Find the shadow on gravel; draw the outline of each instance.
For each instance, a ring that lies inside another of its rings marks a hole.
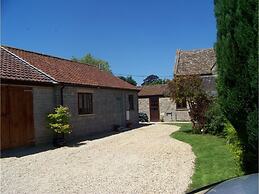
[[[142,127],[151,125],[153,124],[147,123],[140,123],[139,125],[129,128],[124,128],[120,130],[116,131],[108,131],[96,133],[89,135],[81,137],[79,137],[70,141],[66,146],[69,147],[79,147],[79,146],[87,144],[87,141],[91,141],[107,137],[118,134],[132,130]]]
[[[1,151],[1,158],[16,157],[20,158],[25,156],[34,154],[47,151],[56,149],[55,147],[50,144],[44,144],[46,145],[29,146],[18,148]]]
[[[137,126],[129,128],[123,128],[122,130],[118,131],[108,131],[85,136],[84,137],[76,138],[68,140],[67,141],[66,145],[63,147],[79,147],[87,144],[87,141],[92,141],[94,140],[103,138],[121,133],[132,130],[142,127],[152,125],[149,123],[142,123]],[[58,148],[53,146],[52,144],[44,144],[40,145],[37,145],[29,146],[1,151],[1,158],[16,157],[18,158],[43,152],[53,150]]]

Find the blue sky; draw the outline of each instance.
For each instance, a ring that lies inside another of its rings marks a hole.
[[[2,44],[70,59],[72,56],[81,57],[86,53],[90,53],[97,57],[108,61],[114,74],[131,75],[140,84],[147,75],[154,74],[158,75],[162,78],[170,78],[173,74],[173,67],[176,49],[185,49],[206,48],[213,47],[216,40],[216,27],[213,9],[213,0],[1,0],[2,27],[1,40]]]

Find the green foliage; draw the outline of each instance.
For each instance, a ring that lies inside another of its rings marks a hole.
[[[202,82],[201,78],[197,75],[186,75],[184,76],[177,76],[170,82],[169,83],[170,94],[171,98],[175,101],[181,102],[185,100],[188,102],[195,100],[195,98],[204,92],[201,87]]]
[[[225,139],[216,136],[201,134],[195,134],[189,133],[193,130],[191,124],[183,123],[181,124],[179,123],[174,125],[176,125],[181,127],[179,131],[174,132],[171,136],[172,137],[179,140],[187,143],[191,145],[194,153],[196,157],[195,164],[195,171],[192,177],[192,182],[189,187],[189,191],[195,189],[220,181],[228,179],[234,177],[243,175],[242,171],[236,157],[228,148],[229,147]]]
[[[73,57],[72,58],[73,61],[77,61],[83,63],[94,66],[99,68],[99,65],[101,65],[101,68],[106,71],[111,72],[112,72],[110,68],[110,66],[108,62],[107,61],[96,58],[89,53],[87,54],[83,57],[78,59],[79,58]]]
[[[70,115],[69,110],[67,107],[60,106],[56,108],[55,108],[53,113],[48,114],[47,119],[48,124],[48,128],[52,130],[57,133],[71,133],[71,128],[69,124]]]
[[[243,146],[242,146],[239,138],[236,131],[229,121],[228,120],[225,124],[224,130],[225,132],[225,137],[229,146],[230,150],[232,151],[235,156],[236,160],[235,160],[237,165],[242,166],[243,150]]]
[[[174,101],[180,102],[186,101],[190,109],[189,114],[191,118],[191,120],[193,124],[193,132],[196,133],[200,133],[203,128],[204,128],[205,122],[206,121],[205,114],[208,108],[211,101],[211,97],[207,95],[205,91],[202,88],[202,82],[201,78],[197,75],[188,75],[184,76],[178,76],[176,77],[168,84],[170,97]]]
[[[248,113],[247,124],[248,142],[248,148],[245,150],[247,151],[246,156],[248,158],[244,158],[244,162],[248,165],[246,166],[251,166],[258,170],[258,162],[254,163],[254,161],[258,161],[258,109],[256,109],[252,112]],[[252,171],[252,169],[248,169],[251,171]]]
[[[154,85],[167,84],[170,80],[165,79],[161,79],[156,75],[150,75],[148,76],[144,79],[142,85],[141,83],[142,87],[144,85]]]
[[[135,86],[137,86],[137,82],[131,77],[133,76],[128,76],[126,77],[122,76],[118,76],[118,78],[122,79],[122,80],[127,82]]]
[[[203,132],[208,133],[214,135],[224,136],[225,135],[224,131],[226,120],[226,119],[222,111],[221,110],[219,103],[216,101],[214,101],[209,107],[205,115],[206,117],[205,131]]]
[[[258,172],[258,146],[254,146],[258,139],[258,56],[258,0],[215,0],[215,12],[217,23],[217,41],[216,46],[217,64],[218,76],[217,91],[218,89],[219,102],[226,117],[233,124],[242,143],[244,151],[244,158],[243,156],[244,167],[247,173]]]

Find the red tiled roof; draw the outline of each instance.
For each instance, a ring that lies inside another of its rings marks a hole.
[[[176,55],[176,61],[174,69],[174,74],[177,75],[196,75],[213,74],[212,70],[216,63],[216,55],[214,49],[210,48],[211,49],[200,49],[187,51],[181,50],[177,50]]]
[[[166,96],[167,94],[167,84],[163,84],[159,85],[152,85],[142,86],[140,92],[138,94],[139,97],[156,96]]]
[[[42,72],[24,61],[18,57],[1,47],[0,51],[1,53],[1,64],[0,75],[1,79],[16,80],[28,81],[39,82],[53,83],[53,80]]]
[[[5,46],[3,47],[7,49],[16,55],[20,57],[32,65],[41,70],[52,77],[58,82],[68,84],[84,85],[100,87],[114,88],[132,90],[138,90],[136,87],[114,76],[110,73],[105,71],[100,70],[96,67],[89,65],[69,60],[47,55],[20,49]]]

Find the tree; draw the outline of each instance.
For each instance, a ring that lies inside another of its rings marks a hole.
[[[122,76],[118,76],[118,78],[122,79],[122,80],[127,82],[135,86],[137,86],[137,82],[131,77],[133,76],[128,76],[126,77]]]
[[[147,76],[143,81],[142,85],[141,83],[142,87],[144,85],[153,85],[166,84],[169,80],[164,79],[164,80],[159,78],[157,75],[152,75],[154,74]]]
[[[196,133],[200,133],[203,128],[204,128],[205,124],[205,114],[208,108],[211,101],[211,99],[202,88],[202,82],[201,78],[197,75],[187,75],[185,76],[177,76],[168,84],[170,97],[175,102],[181,103],[184,101],[186,101],[188,105],[190,110],[189,113],[191,120],[193,124],[193,132]]]
[[[75,61],[83,63],[94,66],[99,68],[99,65],[101,65],[101,68],[106,71],[111,72],[112,72],[110,68],[110,66],[108,62],[107,61],[96,58],[89,53],[87,54],[83,57],[78,59],[79,58],[73,57],[72,56],[72,60]]]
[[[215,0],[215,13],[217,24],[217,40],[216,44],[217,68],[218,74],[217,87],[219,99],[219,102],[224,113],[227,118],[235,128],[240,139],[244,150],[243,165],[245,173],[258,172],[258,89],[258,8],[258,0]]]

